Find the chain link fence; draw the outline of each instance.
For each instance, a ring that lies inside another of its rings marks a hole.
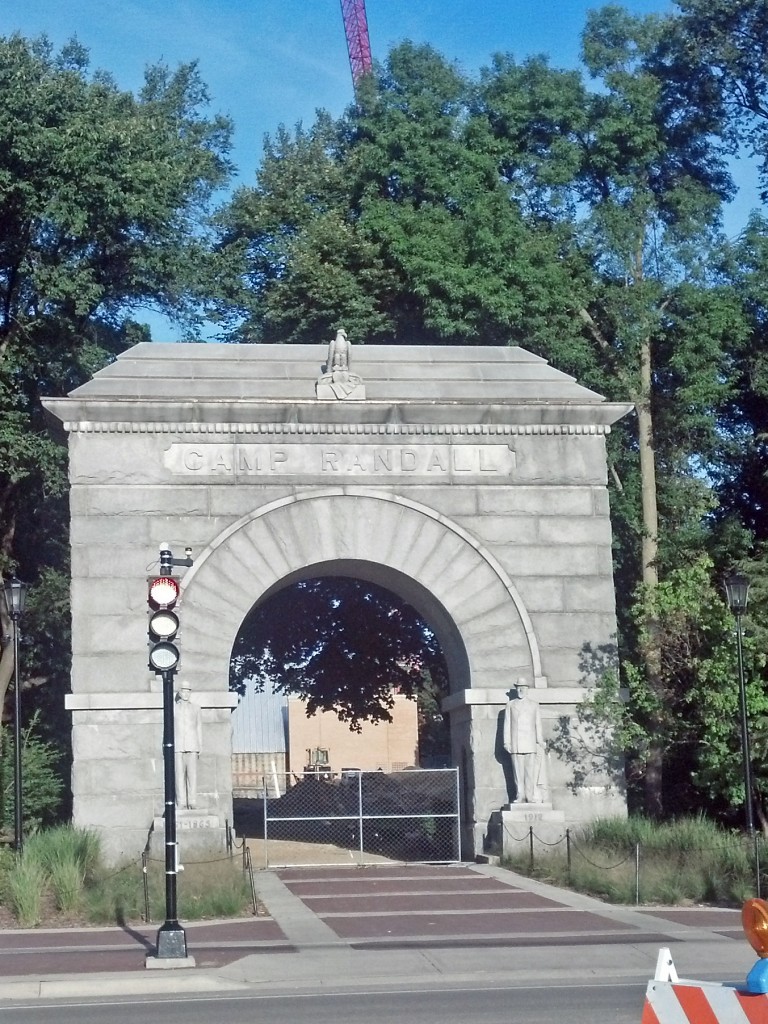
[[[267,867],[309,866],[339,863],[370,864],[390,860],[401,862],[455,863],[460,860],[460,832],[458,770],[454,769],[410,769],[391,773],[348,770],[341,772],[272,773],[264,778],[260,796],[238,801],[238,833],[248,837],[255,859]]]

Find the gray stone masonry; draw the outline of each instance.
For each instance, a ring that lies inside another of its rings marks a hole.
[[[550,739],[566,724],[576,738],[576,709],[596,680],[584,666],[592,655],[615,657],[615,618],[604,436],[630,407],[610,404],[521,348],[434,348],[413,346],[353,348],[352,366],[364,385],[365,400],[330,400],[315,395],[328,343],[315,346],[139,344],[66,398],[45,401],[52,421],[70,440],[73,653],[70,707],[73,717],[75,822],[101,830],[113,859],[138,854],[162,805],[161,699],[159,682],[147,668],[146,576],[157,568],[158,545],[166,541],[178,555],[191,546],[195,565],[181,572],[181,675],[190,679],[204,709],[199,815],[224,827],[232,814],[228,677],[231,649],[244,617],[266,594],[295,579],[344,572],[388,587],[412,603],[435,628],[449,664],[451,695],[447,700],[455,762],[461,768],[465,851],[481,852],[492,815],[509,802],[508,767],[498,747],[499,717],[515,678],[529,676]],[[619,774],[589,764],[584,780],[574,787],[574,767],[585,768],[577,752],[575,762],[549,754],[553,805],[569,824],[624,809]]]

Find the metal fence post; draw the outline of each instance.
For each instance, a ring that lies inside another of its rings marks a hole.
[[[761,898],[761,871],[759,846],[760,840],[760,835],[757,831],[753,833],[754,847],[754,857],[756,886],[756,894],[757,898]]]
[[[456,843],[454,853],[456,862],[461,860],[461,831],[460,808],[460,780],[458,767],[453,768],[455,776],[455,829]]]
[[[635,859],[636,863],[635,868],[636,880],[635,878],[636,900],[636,905],[639,905],[640,901],[640,842],[636,843]]]
[[[269,867],[268,847],[268,821],[267,798],[267,784],[266,777],[263,777],[263,823],[264,845],[264,867],[265,869]]]
[[[151,920],[148,876],[148,854],[145,849],[142,853],[143,892],[144,896],[144,920],[147,924]]]
[[[568,884],[570,885],[572,880],[572,870],[571,847],[570,828],[566,828],[565,836],[566,840],[567,873]]]
[[[530,873],[533,874],[534,866],[534,830],[532,824],[529,828],[530,859]]]
[[[364,861],[363,810],[362,789],[362,772],[358,771],[358,806],[359,844],[359,863],[362,867]]]

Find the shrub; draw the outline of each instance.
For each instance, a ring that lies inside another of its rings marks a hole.
[[[38,737],[38,716],[36,712],[26,729],[22,730],[21,752],[23,785],[22,810],[23,828],[26,835],[55,820],[60,811],[64,786],[60,771],[61,753],[56,747]],[[13,731],[3,726],[0,731],[0,827],[8,833],[12,831],[15,817],[14,796],[14,766],[15,758]]]

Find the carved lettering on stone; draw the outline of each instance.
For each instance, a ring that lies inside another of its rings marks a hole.
[[[259,477],[319,476],[327,479],[389,477],[418,478],[420,482],[438,482],[452,480],[508,482],[515,468],[515,453],[509,444],[378,444],[175,443],[163,453],[165,466],[175,476],[221,479],[225,478],[244,479]]]

